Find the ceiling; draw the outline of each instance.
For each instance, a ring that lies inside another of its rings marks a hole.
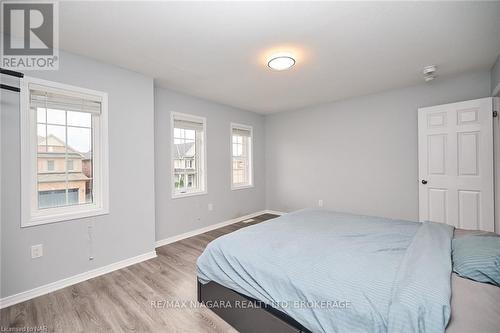
[[[423,82],[421,71],[424,66],[434,64],[438,66],[438,75],[442,77],[463,72],[490,69],[500,52],[500,2],[411,2],[387,3],[359,2],[97,2],[60,2],[60,45],[63,49],[136,71],[155,78],[156,85],[236,107],[261,113],[279,112],[415,84]],[[298,63],[290,70],[279,72],[270,70],[266,65],[266,58],[275,51],[286,51],[295,54]]]

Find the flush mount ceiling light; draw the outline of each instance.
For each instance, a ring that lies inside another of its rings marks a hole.
[[[291,55],[285,54],[277,54],[272,56],[271,56],[269,60],[268,61],[268,65],[271,69],[279,71],[286,70],[290,68],[295,64],[295,60]]]

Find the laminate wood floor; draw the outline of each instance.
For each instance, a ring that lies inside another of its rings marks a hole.
[[[246,226],[277,217],[269,213],[254,218],[254,222],[244,223],[240,222],[164,246],[157,248],[158,257],[77,284],[0,310],[0,325],[3,333],[9,327],[11,332],[15,332],[14,328],[33,327],[46,327],[45,332],[217,332],[236,332],[231,326],[205,307],[183,307],[190,304],[196,304],[197,291],[196,278],[196,260],[209,242],[218,237]],[[179,307],[163,303],[166,301],[180,301]]]

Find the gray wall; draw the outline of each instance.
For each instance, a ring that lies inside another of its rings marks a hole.
[[[25,72],[31,76],[107,92],[109,96],[109,155],[110,215],[49,224],[20,229],[20,167],[19,124],[19,95],[2,91],[1,100],[1,194],[2,200],[1,223],[1,296],[4,297],[125,259],[149,252],[154,250],[154,101],[153,80],[142,75],[75,55],[60,52],[60,69],[55,71]],[[36,259],[30,258],[30,246],[39,243],[44,244],[44,256]],[[94,239],[93,253],[95,260],[89,262],[88,225],[93,225]]]
[[[156,239],[160,240],[183,233],[248,214],[263,210],[265,206],[264,123],[264,117],[254,113],[241,110],[189,96],[157,88],[155,92],[155,127],[156,213]],[[207,146],[208,194],[172,199],[171,194],[170,134],[170,115],[172,111],[207,117]],[[233,191],[230,187],[230,122],[235,122],[253,126],[254,134],[254,188],[237,190]],[[213,211],[208,211],[208,203],[213,203]]]
[[[266,117],[266,193],[267,209],[289,211],[307,207],[316,207],[319,199],[324,199],[324,207],[340,211],[413,220],[418,219],[417,108],[490,96],[490,73],[485,71],[446,79],[439,79],[429,84],[420,85],[291,112],[274,114]]]
[[[498,96],[500,96],[500,56],[499,56],[496,61],[496,62],[491,71],[491,86],[492,94]]]

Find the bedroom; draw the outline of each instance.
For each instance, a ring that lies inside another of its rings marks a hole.
[[[2,1],[1,150],[1,205],[0,326],[3,331],[96,332],[104,331],[175,332],[500,332],[499,246],[500,214],[500,149],[498,101],[500,90],[500,2],[244,2],[80,1],[42,2]]]

